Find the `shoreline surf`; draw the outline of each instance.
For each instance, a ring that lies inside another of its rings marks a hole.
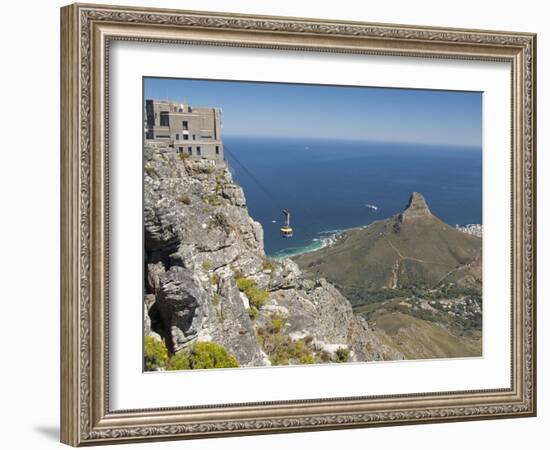
[[[298,247],[289,247],[278,251],[271,255],[267,255],[268,257],[276,260],[290,258],[314,252],[333,245],[347,233],[351,231],[365,229],[377,221],[362,226],[349,228],[342,230],[329,230],[318,232],[319,238],[314,238],[309,244]],[[476,236],[482,238],[482,224],[463,224],[465,225],[456,224],[454,228],[467,234],[471,234]]]

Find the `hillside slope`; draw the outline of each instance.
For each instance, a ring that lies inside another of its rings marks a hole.
[[[293,258],[307,276],[324,277],[338,288],[354,306],[355,313],[365,318],[376,335],[385,343],[405,355],[406,359],[476,356],[481,355],[482,269],[481,238],[467,234],[449,226],[433,215],[421,194],[413,193],[402,213],[360,229],[346,230],[331,246]]]
[[[305,278],[296,264],[290,260],[278,261],[269,260],[263,251],[263,228],[249,216],[243,191],[233,180],[226,166],[214,166],[207,160],[192,160],[161,143],[146,142],[144,153],[144,219],[145,273],[144,318],[145,336],[166,344],[170,355],[183,354],[199,342],[213,342],[220,345],[243,366],[399,359],[404,355],[385,344],[369,329],[365,320],[354,314],[350,304],[331,284],[320,278]]]
[[[442,284],[452,282],[464,286],[479,287],[481,283],[481,239],[462,232],[446,224],[432,214],[421,194],[413,193],[405,210],[400,214],[384,220],[378,221],[364,228],[346,231],[334,245],[292,258],[308,275],[325,277],[334,284],[355,304],[365,303],[368,292],[412,286],[419,286],[436,288]]]

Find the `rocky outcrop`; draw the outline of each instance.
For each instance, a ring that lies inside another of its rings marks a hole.
[[[224,346],[244,366],[269,365],[270,361],[257,336],[259,329],[266,329],[274,317],[284,319],[284,327],[277,331],[293,340],[306,338],[312,350],[327,353],[339,348],[349,349],[351,360],[397,359],[401,356],[384,345],[368,328],[363,320],[353,314],[349,303],[334,286],[323,280],[312,280],[305,278],[296,264],[289,260],[270,261],[263,252],[263,228],[249,216],[243,191],[233,180],[229,169],[224,165],[214,165],[208,160],[192,160],[161,143],[147,143],[145,147],[144,213],[145,273],[145,334],[164,339],[171,352],[177,352],[198,341],[214,341]],[[267,292],[267,300],[257,311],[251,307],[251,299],[237,288],[237,280],[249,280],[258,291]]]
[[[413,222],[417,220],[420,220],[433,217],[424,198],[421,194],[417,192],[413,192],[410,197],[407,205],[405,209],[399,216],[399,221],[402,223]]]

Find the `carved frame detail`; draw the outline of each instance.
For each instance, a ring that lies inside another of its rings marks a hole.
[[[374,24],[354,22],[343,23],[321,20],[86,5],[62,7],[62,213],[62,406],[61,421],[63,442],[74,445],[276,432],[307,431],[349,427],[529,416],[536,414],[535,231],[535,138],[536,36],[532,34]],[[318,51],[509,61],[512,66],[513,249],[513,298],[512,389],[505,390],[415,394],[401,396],[282,402],[167,410],[113,412],[108,409],[107,322],[108,305],[106,301],[108,243],[105,231],[108,219],[107,173],[108,155],[104,140],[108,132],[106,105],[109,45],[113,39]]]

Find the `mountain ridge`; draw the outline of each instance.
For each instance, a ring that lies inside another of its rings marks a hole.
[[[446,357],[481,356],[482,267],[481,238],[449,226],[432,214],[422,194],[413,191],[403,211],[388,218],[374,222],[368,226],[344,231],[332,246],[292,258],[308,276],[325,278],[339,289],[353,305],[355,313],[365,318],[374,332],[383,342],[404,354],[407,359],[424,359]]]
[[[471,286],[478,286],[481,282],[481,264],[476,264],[481,258],[481,239],[467,234],[448,225],[432,214],[422,194],[413,191],[406,206],[402,212],[386,219],[376,221],[366,227],[352,229],[343,232],[333,245],[292,258],[309,276],[322,276],[338,286],[353,303],[357,295],[353,293],[354,289],[365,292],[417,285],[436,287],[445,280]]]

